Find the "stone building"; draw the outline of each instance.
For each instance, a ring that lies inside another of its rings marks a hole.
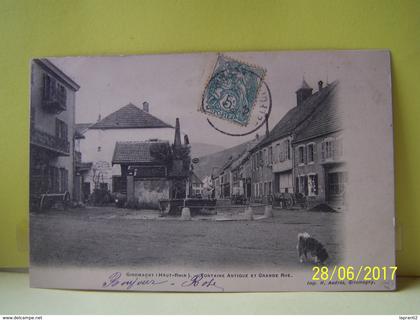
[[[321,80],[319,83],[317,92],[313,93],[313,89],[303,80],[301,86],[296,92],[296,106],[289,110],[283,117],[257,146],[252,151],[251,162],[252,160],[252,198],[256,200],[267,201],[273,194],[282,193],[291,193],[296,192],[293,177],[293,167],[294,169],[292,144],[295,138],[296,130],[318,110],[322,108],[329,94],[335,86],[334,82],[324,88]]]
[[[83,189],[85,197],[95,189],[105,189],[112,192],[119,191],[119,186],[123,183],[119,177],[121,176],[120,166],[112,166],[112,160],[117,142],[132,141],[145,141],[153,139],[169,141],[173,139],[174,133],[174,127],[152,115],[149,111],[149,104],[144,101],[142,110],[131,103],[121,108],[93,124],[79,124],[81,131],[85,138],[80,141],[80,148],[83,163],[90,164],[90,168],[83,172]]]
[[[242,196],[250,200],[252,193],[252,167],[250,159],[251,155],[251,150],[260,142],[262,138],[257,135],[256,138],[248,142],[245,149],[232,163],[229,168],[231,173],[232,180],[230,194],[233,195]]]
[[[313,202],[318,203],[326,202],[335,207],[343,207],[345,204],[345,192],[347,181],[347,174],[343,149],[343,135],[342,112],[336,98],[337,85],[334,83],[321,90],[325,92],[325,97],[320,108],[319,108],[297,129],[293,142],[295,187],[296,191],[310,197]]]
[[[33,59],[31,66],[30,125],[30,198],[31,208],[35,208],[41,194],[50,193],[62,193],[69,192],[72,199],[73,194],[75,167],[74,154],[75,128],[75,95],[80,86],[47,59]]]
[[[126,141],[116,142],[112,159],[112,165],[120,166],[121,175],[113,177],[118,180],[120,185],[114,185],[116,191],[127,195],[127,199],[129,203],[135,201],[140,208],[148,208],[155,209],[159,208],[159,201],[171,199],[184,199],[186,195],[187,179],[190,174],[189,144],[181,144],[179,119],[176,119],[176,124],[174,136],[174,144],[172,145],[166,140],[151,139],[144,141]]]

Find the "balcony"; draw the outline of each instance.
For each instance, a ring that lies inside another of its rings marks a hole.
[[[52,113],[58,114],[66,110],[65,98],[57,94],[44,98],[42,103],[43,107],[47,112]]]
[[[35,128],[31,128],[30,142],[31,144],[39,147],[44,148],[56,153],[60,156],[70,156],[70,145],[69,141],[62,139]]]

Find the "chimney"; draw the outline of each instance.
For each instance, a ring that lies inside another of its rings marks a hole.
[[[99,113],[97,121],[98,122],[102,121],[101,120],[101,114]]]
[[[301,87],[296,91],[297,101],[297,106],[300,106],[306,99],[312,95],[312,90],[314,89],[310,88],[310,87],[305,80],[304,78],[301,85]]]
[[[323,87],[323,82],[321,79],[318,83],[318,91],[321,91]]]
[[[175,133],[174,142],[174,146],[176,147],[181,146],[181,140],[180,125],[179,118],[176,118]]]
[[[149,103],[146,101],[144,101],[142,105],[143,105],[143,111],[147,112],[148,114],[149,112]]]
[[[187,134],[185,134],[184,137],[184,143],[185,145],[189,145],[190,143],[189,142],[189,138]]]

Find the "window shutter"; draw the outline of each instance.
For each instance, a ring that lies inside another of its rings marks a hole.
[[[322,160],[325,160],[325,142],[322,142],[321,147],[321,152]]]
[[[314,176],[314,180],[315,194],[318,195],[318,176],[316,173]]]
[[[313,145],[313,161],[315,162],[317,158],[317,144],[313,144],[312,147]]]

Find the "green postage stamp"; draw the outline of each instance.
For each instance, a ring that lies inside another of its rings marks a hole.
[[[211,77],[207,85],[203,94],[202,105],[201,111],[205,113],[234,123],[242,126],[246,126],[250,119],[252,113],[252,109],[258,96],[258,92],[262,84],[266,71],[265,69],[238,61],[223,55],[219,55]]]

